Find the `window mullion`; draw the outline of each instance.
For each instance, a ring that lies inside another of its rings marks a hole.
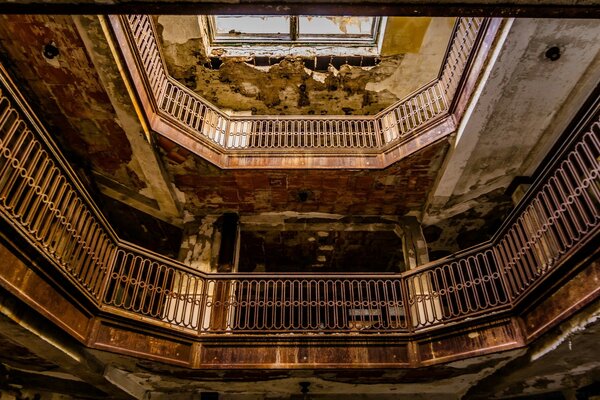
[[[297,16],[291,16],[290,19],[290,37],[291,41],[296,41],[298,40],[299,30],[299,20]]]

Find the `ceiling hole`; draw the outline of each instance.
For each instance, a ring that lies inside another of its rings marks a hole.
[[[43,49],[43,54],[45,58],[49,59],[53,59],[57,56],[59,55],[59,50],[54,42],[49,42],[51,43],[46,44]]]
[[[556,46],[553,46],[546,50],[545,55],[545,57],[552,61],[554,61],[558,60],[561,56],[560,48]]]

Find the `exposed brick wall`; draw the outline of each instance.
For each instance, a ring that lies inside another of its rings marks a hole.
[[[356,171],[340,170],[221,170],[164,138],[159,140],[167,166],[177,188],[186,194],[186,210],[195,215],[214,214],[230,211],[245,214],[286,211],[335,213],[345,215],[403,215],[410,211],[421,210],[434,181],[447,147],[447,141],[440,142],[418,152],[384,170],[360,170]],[[307,196],[305,201],[300,200],[303,194]]]
[[[125,164],[131,160],[132,152],[130,144],[118,122],[113,108],[74,24],[70,16],[25,15],[2,15],[0,19],[0,49],[2,61],[9,69],[46,127],[58,140],[62,148],[70,153],[74,162],[108,175],[123,184],[136,189],[140,182],[133,179]],[[44,45],[53,41],[59,49],[60,55],[51,60],[46,59],[42,53]]]

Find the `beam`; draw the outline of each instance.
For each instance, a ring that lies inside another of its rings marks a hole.
[[[290,0],[253,2],[246,0],[228,2],[224,1],[178,0],[174,1],[164,0],[114,0],[110,1],[98,0],[69,0],[55,1],[25,0],[15,0],[0,4],[0,13],[71,14],[123,14],[134,13],[157,14],[176,14],[283,15],[313,14],[322,15],[378,15],[401,16],[475,16],[500,17],[590,18],[600,18],[600,7],[592,0],[545,0],[538,2],[527,0],[496,0],[465,2],[461,0],[395,1],[358,2],[354,0],[341,0],[336,2],[306,1]]]
[[[14,296],[2,290],[0,294],[0,335],[6,337],[15,346],[20,346],[39,359],[60,366],[60,370],[37,371],[38,367],[31,365],[31,371],[21,371],[20,377],[25,378],[36,376],[56,385],[52,390],[58,391],[69,389],[65,382],[72,382],[72,388],[67,393],[78,395],[77,390],[94,388],[114,399],[131,399],[131,395],[115,385],[103,375],[105,367],[101,362],[87,352],[83,346],[66,335],[45,319],[34,313],[30,309]],[[35,386],[37,382],[32,379],[26,379],[27,386]],[[99,393],[89,391],[86,395],[93,397]]]

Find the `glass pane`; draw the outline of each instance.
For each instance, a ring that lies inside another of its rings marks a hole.
[[[290,28],[289,16],[215,16],[215,28],[217,36],[242,35],[279,35],[283,34],[288,36]]]
[[[375,21],[375,17],[355,17],[333,16],[301,16],[299,19],[299,30],[300,36],[344,36],[349,35],[362,37],[366,36],[371,37],[373,33],[373,26]]]

